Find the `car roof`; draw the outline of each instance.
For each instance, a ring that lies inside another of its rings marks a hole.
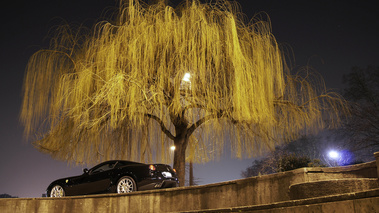
[[[133,162],[135,161],[120,160],[108,160],[110,161],[106,161],[102,163],[101,163],[97,165],[108,163],[112,163],[119,162],[126,165],[129,164],[143,164],[145,163]]]

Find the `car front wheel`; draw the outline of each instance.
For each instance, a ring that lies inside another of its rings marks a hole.
[[[137,191],[136,184],[133,178],[132,178],[128,176],[123,176],[125,177],[120,178],[117,184],[117,193],[129,193],[135,191]]]
[[[65,196],[65,192],[63,188],[63,187],[60,186],[60,185],[56,185],[51,189],[50,193],[50,197],[63,197]]]

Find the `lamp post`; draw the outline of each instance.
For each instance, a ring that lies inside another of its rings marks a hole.
[[[170,146],[169,150],[170,148],[170,158],[172,159],[174,153],[176,148],[175,145],[171,145],[173,146]],[[173,165],[172,164],[172,166],[173,166]]]
[[[189,73],[185,73],[182,79],[181,85],[181,89],[186,90],[190,90],[191,88],[191,82],[190,77],[191,79],[191,74]],[[193,164],[192,160],[190,160],[189,165],[189,186],[195,185],[194,182],[193,168]]]

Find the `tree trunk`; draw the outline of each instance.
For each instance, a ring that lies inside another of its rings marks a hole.
[[[174,162],[173,166],[177,173],[179,181],[179,186],[184,186],[185,184],[185,154],[188,142],[188,139],[184,137],[182,138],[176,138],[174,142],[175,147],[174,156]]]

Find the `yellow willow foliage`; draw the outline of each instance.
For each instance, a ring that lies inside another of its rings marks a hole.
[[[327,93],[322,82],[314,82],[310,76],[290,75],[286,67],[280,50],[271,30],[270,22],[259,20],[244,24],[237,6],[226,1],[219,1],[203,4],[196,0],[183,2],[176,10],[161,1],[152,5],[144,5],[137,0],[121,1],[114,21],[97,23],[90,33],[74,32],[68,27],[62,26],[53,38],[49,49],[36,52],[30,59],[26,73],[21,118],[27,136],[38,134],[34,145],[58,159],[79,163],[94,163],[109,159],[126,159],[149,162],[154,159],[165,163],[173,157],[169,148],[180,133],[175,131],[180,124],[186,124],[187,130],[192,126],[197,128],[189,138],[188,157],[196,162],[203,162],[219,155],[228,142],[236,157],[256,155],[283,142],[295,139],[299,133],[313,131],[324,127],[323,119],[327,118],[332,125],[338,124],[340,111],[345,109],[343,100],[337,94]],[[182,80],[186,73],[190,74],[189,81]]]

